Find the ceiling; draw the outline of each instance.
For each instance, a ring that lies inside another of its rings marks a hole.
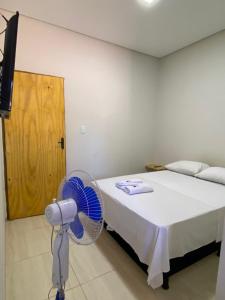
[[[225,29],[225,0],[160,0],[154,5],[150,7],[144,5],[144,0],[41,0],[37,1],[33,0],[0,0],[0,7],[12,11],[18,10],[21,14],[31,17],[56,25],[93,37],[122,46],[157,57],[162,57],[224,29]]]

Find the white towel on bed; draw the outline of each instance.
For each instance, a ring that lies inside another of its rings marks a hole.
[[[143,183],[140,184],[124,186],[123,186],[119,188],[128,194],[131,195],[144,193],[153,192],[153,188],[147,184]]]
[[[124,186],[131,186],[143,183],[143,180],[135,178],[131,178],[133,179],[124,180],[117,182],[115,183],[117,184],[115,184],[117,188],[120,188]]]

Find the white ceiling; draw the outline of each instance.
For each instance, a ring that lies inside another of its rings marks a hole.
[[[159,0],[157,4],[151,7],[140,4],[145,0],[37,0],[0,0],[0,7],[9,10],[14,11],[18,10],[22,14],[31,17],[78,32],[106,41],[148,54],[158,57],[162,57],[219,31],[225,29],[225,0]]]

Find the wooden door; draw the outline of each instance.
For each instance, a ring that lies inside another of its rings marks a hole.
[[[14,78],[14,83],[12,107],[11,115],[9,120],[4,120],[4,132],[6,175],[6,181],[8,212],[8,218],[13,219],[43,214],[46,206],[57,196],[57,192],[60,181],[65,175],[65,150],[59,142],[63,137],[65,140],[64,117],[64,82],[63,78],[16,71]]]

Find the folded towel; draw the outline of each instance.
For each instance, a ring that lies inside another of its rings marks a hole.
[[[144,193],[153,192],[153,188],[151,187],[147,184],[142,183],[142,184],[133,185],[125,186],[120,187],[120,189],[127,193],[127,194],[131,195]]]
[[[117,188],[119,188],[125,186],[131,186],[143,183],[144,182],[140,179],[134,178],[126,180],[124,180],[120,181],[115,184]]]

